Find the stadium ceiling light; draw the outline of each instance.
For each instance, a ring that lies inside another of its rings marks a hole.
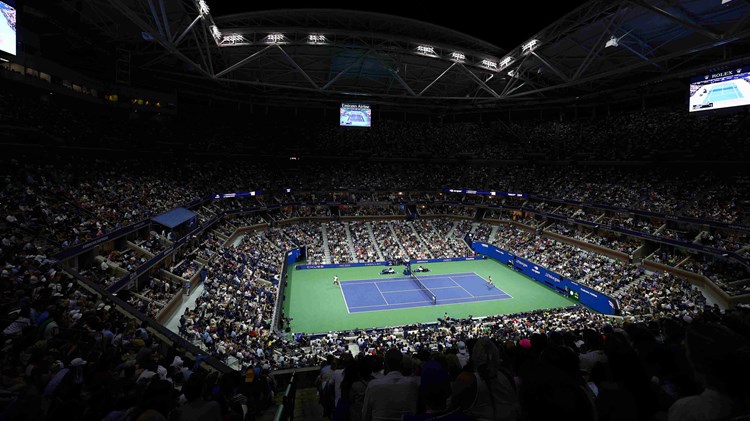
[[[613,36],[605,43],[605,48],[614,47],[618,47],[619,45],[619,40],[617,37]]]
[[[458,61],[464,61],[466,58],[465,54],[456,51],[451,53],[451,58]]]
[[[535,39],[533,39],[522,45],[522,52],[523,54],[527,54],[531,52],[538,47],[539,43],[539,40]]]
[[[266,37],[268,42],[272,43],[276,43],[280,42],[284,40],[284,35],[279,33],[272,33],[274,34],[270,34]]]
[[[247,42],[243,35],[239,34],[230,34],[228,35],[223,36],[222,43],[225,44],[235,44]]]
[[[308,38],[308,42],[315,44],[324,43],[326,42],[326,39],[324,35],[320,34],[309,34]]]
[[[497,70],[498,68],[498,64],[495,62],[487,59],[483,59],[481,63],[484,66],[493,70]]]
[[[435,56],[437,55],[434,49],[434,47],[424,45],[420,45],[416,47],[417,52],[424,55]]]
[[[210,28],[210,30],[216,42],[219,42],[222,38],[222,34],[218,27],[214,25],[213,24]]]
[[[198,0],[198,4],[199,14],[204,17],[209,14],[210,9],[208,5],[205,0]]]
[[[513,61],[513,57],[511,56],[506,56],[499,64],[499,70],[502,70],[509,66]]]

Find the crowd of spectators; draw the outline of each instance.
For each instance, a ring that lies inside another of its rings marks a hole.
[[[221,361],[244,368],[257,366],[259,379],[270,369],[318,365],[331,353],[339,357],[339,366],[321,370],[321,385],[334,383],[334,411],[344,408],[357,419],[409,416],[422,412],[486,419],[509,418],[548,419],[552,417],[650,419],[661,412],[673,420],[696,414],[710,399],[714,416],[725,418],[748,413],[748,308],[723,312],[709,306],[699,291],[677,276],[649,271],[517,227],[498,225],[493,244],[619,298],[624,319],[609,319],[580,307],[464,320],[442,319],[440,327],[416,325],[390,329],[330,333],[318,338],[279,339],[269,335],[283,253],[291,245],[308,247],[308,262],[411,258],[447,257],[465,253],[462,236],[473,229],[477,239],[489,239],[494,226],[429,219],[358,222],[307,222],[247,232],[236,245],[224,245],[218,234],[229,237],[239,225],[266,223],[260,213],[230,219],[169,271],[185,280],[205,269],[204,292],[182,316],[179,330]],[[5,320],[3,332],[3,417],[9,419],[137,419],[140,415],[187,420],[197,412],[213,419],[242,415],[252,394],[238,375],[209,376],[182,351],[166,345],[112,303],[63,273],[50,254],[219,191],[246,191],[249,185],[274,191],[284,188],[311,190],[290,196],[312,203],[388,198],[394,204],[411,198],[431,202],[445,186],[512,191],[738,224],[746,224],[749,177],[742,173],[673,168],[577,167],[562,171],[555,167],[431,164],[366,163],[314,163],[289,171],[272,163],[203,163],[177,158],[154,165],[151,161],[45,155],[41,158],[8,155],[1,158],[3,231],[0,282]],[[610,116],[594,121],[514,123],[386,124],[367,132],[315,130],[297,139],[312,155],[331,150],[364,151],[372,155],[455,152],[456,145],[478,159],[516,158],[531,150],[565,158],[576,151],[595,159],[642,159],[654,151],[653,136],[688,159],[694,150],[745,157],[731,142],[749,123],[742,113],[718,117],[719,125],[668,111]],[[0,124],[22,126],[61,137],[60,142],[81,146],[124,145],[129,137],[137,147],[148,147],[149,134],[173,140],[185,135],[189,150],[196,150],[186,131],[136,122],[89,118],[82,112],[4,92],[0,106]],[[533,207],[591,221],[620,223],[653,233],[748,254],[747,236],[704,233],[639,218],[631,220],[583,205],[570,207],[541,202]],[[698,254],[686,256],[665,246],[651,257],[706,276],[732,295],[750,292],[747,268],[730,260]],[[155,317],[184,287],[179,280],[162,273],[140,279],[135,288],[119,296],[148,317]],[[82,265],[81,275],[105,287],[143,263],[144,256],[133,249],[123,249]],[[262,206],[264,201],[257,198],[195,205],[201,223],[225,210]],[[632,252],[631,240],[612,240],[556,223],[551,229],[580,240]],[[475,216],[475,208],[465,204],[489,202],[484,197],[463,194],[460,206],[427,204],[419,213]],[[331,205],[292,206],[272,222],[295,217],[339,217]],[[484,218],[540,221],[529,213],[492,210]],[[167,239],[152,236],[136,245],[153,254],[164,249]],[[222,145],[235,132],[230,128],[209,138],[205,145]],[[400,185],[424,193],[381,193]],[[261,152],[284,150],[283,142],[268,142]],[[370,190],[361,194],[334,192],[330,189]],[[706,382],[703,396],[696,377]],[[321,223],[328,235],[326,251]],[[398,387],[383,387],[397,378]]]
[[[349,233],[349,227],[347,223],[334,221],[329,223],[324,223],[323,226],[327,233],[327,241],[331,262],[338,263],[349,263],[353,261],[353,257],[351,251],[351,244]]]

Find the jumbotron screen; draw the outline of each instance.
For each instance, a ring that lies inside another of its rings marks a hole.
[[[371,127],[371,112],[370,105],[368,104],[342,103],[340,109],[340,126],[359,127]]]
[[[746,68],[738,68],[732,70],[724,71],[700,76],[696,77],[691,80],[690,89],[689,112],[694,112],[750,105],[750,69]]]
[[[16,55],[16,9],[6,2],[0,1],[0,51],[15,55]]]

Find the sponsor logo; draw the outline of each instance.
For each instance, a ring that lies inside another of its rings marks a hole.
[[[712,79],[726,76],[730,76],[734,73],[731,71],[725,71],[727,72],[723,72],[710,75]]]

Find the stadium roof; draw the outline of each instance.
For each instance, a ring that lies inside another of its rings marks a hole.
[[[212,17],[209,0],[185,0],[177,2],[142,0],[99,0],[83,2],[65,1],[88,23],[131,48],[130,64],[153,80],[178,85],[180,89],[237,99],[252,97],[282,103],[335,102],[356,97],[372,102],[431,108],[462,109],[494,109],[576,101],[613,93],[637,96],[684,80],[688,76],[737,66],[749,57],[750,3],[744,0],[590,0],[537,33],[530,33],[526,42],[506,52],[489,40],[483,40],[444,27],[407,18],[371,12],[315,9],[259,11]],[[111,19],[125,22],[112,32]]]

